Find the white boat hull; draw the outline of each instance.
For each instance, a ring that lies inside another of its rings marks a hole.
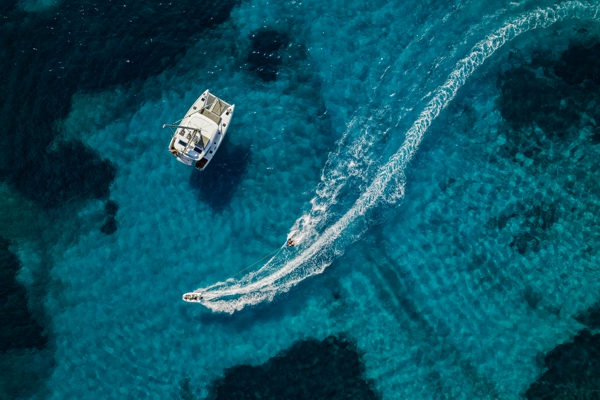
[[[201,171],[206,168],[223,142],[232,118],[235,106],[226,103],[206,90],[194,103],[178,124],[169,126],[176,128],[168,149],[179,161],[188,166],[192,166]]]

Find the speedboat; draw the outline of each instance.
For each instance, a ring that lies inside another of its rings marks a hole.
[[[200,171],[204,170],[210,162],[223,141],[231,120],[235,106],[227,103],[206,90],[194,103],[183,118],[173,124],[166,124],[162,126],[175,129],[174,133],[169,145],[169,152],[185,165],[193,166]]]

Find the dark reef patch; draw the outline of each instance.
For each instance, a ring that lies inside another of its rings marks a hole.
[[[568,50],[564,51],[554,67],[555,74],[569,84],[576,85],[584,83],[600,85],[600,42],[589,47],[579,43],[575,43],[570,46]]]
[[[116,215],[118,211],[119,207],[117,203],[112,200],[108,200],[105,204],[105,211],[107,216],[103,225],[100,229],[101,232],[107,235],[111,235],[117,231],[117,226]]]
[[[95,198],[106,198],[109,194],[109,187],[116,174],[116,168],[108,161],[101,159],[96,152],[80,142],[60,142],[56,149],[41,155],[38,161],[26,164],[20,171],[19,179],[11,183],[14,187],[31,199],[35,199],[38,203],[47,208],[57,207],[71,201],[84,200]],[[38,162],[42,167],[37,169]]]
[[[600,334],[592,334],[587,330],[583,330],[576,335],[573,342],[561,344],[548,353],[544,359],[544,363],[547,369],[536,381],[531,384],[525,394],[527,399],[600,399]]]
[[[600,45],[597,38],[578,38],[566,50],[557,55],[549,51],[540,51],[530,55],[530,61],[518,51],[512,52],[510,57],[516,66],[499,74],[497,84],[500,94],[497,100],[497,107],[507,126],[501,131],[507,139],[498,154],[522,165],[528,165],[536,173],[544,173],[556,160],[556,153],[571,151],[571,157],[578,161],[586,154],[578,151],[576,143],[582,130],[587,131],[587,142],[593,144],[600,144],[600,110],[597,106],[600,102],[600,79],[598,61],[600,54]]]
[[[549,145],[532,130],[537,126],[542,130],[547,139],[554,141],[567,141],[573,133],[572,129],[581,118],[582,108],[588,107],[584,104],[590,96],[584,90],[570,86],[559,80],[550,77],[542,76],[526,67],[517,67],[507,71],[500,76],[498,83],[501,93],[498,107],[502,116],[509,124],[513,130],[509,137],[514,144],[526,151],[530,151],[532,155]]]
[[[117,203],[113,200],[108,200],[105,204],[105,211],[107,215],[115,217],[117,213],[119,208],[118,203]]]
[[[249,70],[253,72],[261,79],[265,82],[275,81],[277,78],[277,73],[282,60],[279,50],[289,44],[289,40],[286,34],[272,29],[260,28],[252,33],[249,38],[251,42],[251,47],[247,59],[249,66]]]
[[[313,69],[303,62],[309,58],[308,50],[304,44],[292,41],[287,33],[266,27],[262,27],[251,33],[248,38],[250,42],[245,55],[243,65],[254,77],[258,77],[262,82],[274,82],[282,72],[286,74],[285,79],[290,83],[284,90],[285,94],[295,93],[298,98],[311,97],[306,91],[320,90],[321,80],[315,76]],[[312,114],[307,109],[307,115],[318,115],[318,119],[329,118],[324,113],[325,109],[324,104],[316,104],[319,110],[316,114]]]
[[[555,203],[549,203],[543,202],[540,204],[534,205],[526,211],[525,215],[526,221],[525,226],[532,230],[536,230],[548,231],[558,220],[558,215],[557,217],[558,208]]]
[[[198,195],[200,200],[208,204],[214,211],[219,212],[223,211],[230,203],[251,161],[251,151],[247,148],[232,145],[224,142],[207,168],[201,172],[194,169],[190,177],[190,185],[198,191]]]
[[[43,309],[30,309],[29,304],[39,306],[45,293],[45,288],[39,283],[47,281],[49,273],[49,266],[45,265],[42,271],[34,272],[34,284],[27,290],[16,278],[21,265],[19,259],[9,248],[10,242],[4,238],[0,236],[0,371],[0,399],[15,399],[30,398],[37,394],[40,398],[49,396],[43,382],[52,373],[54,366],[54,348],[49,340],[48,323],[48,317]]]
[[[207,399],[319,399],[375,399],[380,398],[373,388],[373,381],[365,378],[365,369],[359,352],[354,342],[344,337],[330,336],[321,341],[312,338],[295,343],[292,347],[277,355],[264,364],[258,366],[240,365],[226,370],[224,376],[214,381],[210,387]]]
[[[575,318],[577,321],[591,329],[600,329],[600,302],[598,302],[586,310],[577,314]]]
[[[21,266],[19,260],[9,249],[9,242],[0,236],[0,352],[4,352],[10,349],[43,349],[47,344],[47,337],[44,333],[44,329],[33,316],[28,307],[28,299],[26,289],[15,279]]]
[[[441,179],[438,183],[439,188],[445,193],[448,189],[453,187],[455,184],[457,179],[450,177],[447,178]]]
[[[100,229],[101,232],[107,235],[111,235],[117,231],[117,223],[116,218],[112,216],[108,216]]]

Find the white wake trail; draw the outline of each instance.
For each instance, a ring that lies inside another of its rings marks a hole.
[[[232,313],[246,306],[272,300],[275,295],[286,291],[307,277],[321,273],[343,251],[345,246],[356,240],[359,235],[344,238],[342,235],[351,224],[373,207],[384,197],[392,179],[398,181],[390,189],[394,198],[402,197],[404,192],[404,170],[418,148],[425,133],[433,121],[455,96],[458,90],[482,63],[504,44],[521,34],[534,29],[547,27],[555,23],[569,19],[598,20],[599,6],[577,1],[562,3],[546,9],[539,9],[521,14],[513,18],[473,47],[468,56],[458,62],[446,81],[436,92],[407,133],[402,146],[379,170],[373,181],[352,206],[343,216],[320,235],[302,233],[302,224],[297,222],[295,226],[299,227],[298,237],[306,237],[295,257],[292,252],[286,252],[273,258],[259,270],[249,274],[238,281],[221,282],[195,291],[203,293],[205,306],[215,311]],[[310,216],[303,216],[297,221],[308,220]],[[333,245],[336,241],[344,243]]]

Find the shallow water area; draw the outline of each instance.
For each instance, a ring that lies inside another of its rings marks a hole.
[[[16,282],[27,290],[28,306],[49,340],[31,352],[51,366],[39,373],[40,388],[26,393],[30,398],[215,398],[213,385],[230,367],[267,364],[310,337],[322,341],[334,334],[350,340],[357,349],[366,381],[381,398],[518,398],[545,369],[542,357],[586,327],[578,315],[597,304],[597,194],[596,84],[586,68],[572,72],[572,65],[587,65],[573,43],[589,48],[600,41],[597,4],[538,2],[334,2],[249,0],[232,4],[228,16],[199,34],[160,71],[73,93],[67,115],[51,123],[57,133],[48,147],[52,152],[80,141],[115,170],[107,193],[79,196],[55,209],[5,183],[0,235],[9,239],[5,258],[12,260]],[[177,121],[206,88],[237,108],[223,145],[205,172],[199,173],[179,163],[166,151],[171,133],[161,125]],[[20,7],[32,16],[61,11],[61,3],[25,2]],[[207,306],[182,302],[181,295],[202,288]],[[292,231],[299,238],[296,248],[280,248]],[[14,358],[32,367],[37,361],[16,351]],[[244,269],[271,252],[278,252],[267,262]],[[329,341],[334,348],[346,342]]]

